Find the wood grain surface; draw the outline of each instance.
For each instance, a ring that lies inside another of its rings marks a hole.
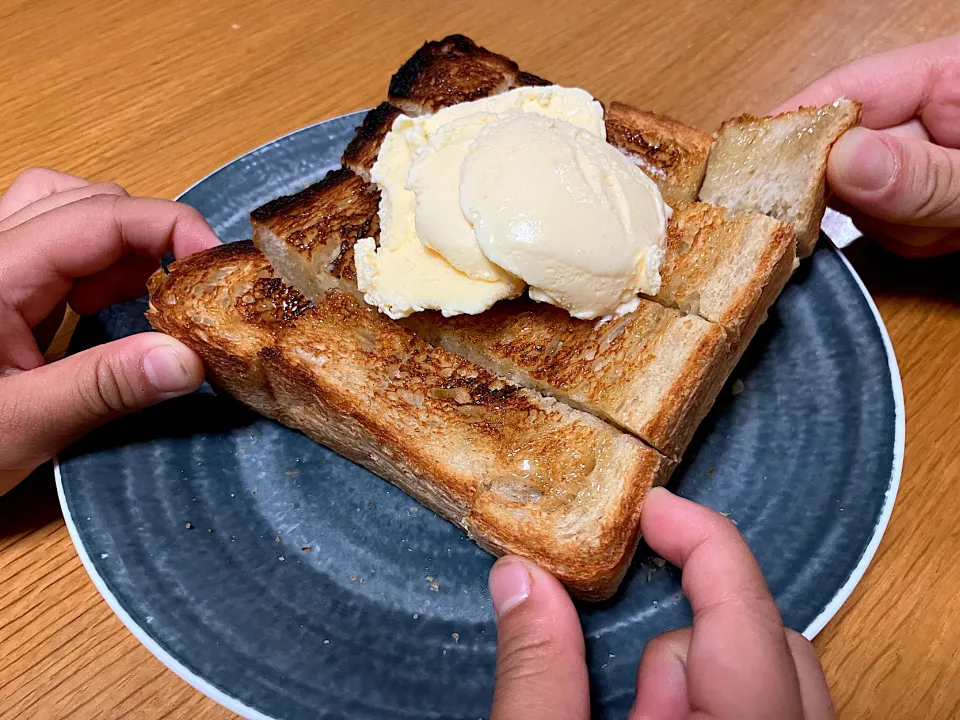
[[[103,0],[0,0],[0,188],[28,165],[46,165],[98,180],[115,180],[136,194],[172,197],[228,160],[290,130],[380,101],[392,71],[423,41],[460,31],[556,82],[586,87],[599,97],[633,103],[711,129],[728,115],[769,109],[827,70],[856,57],[960,30],[960,3],[950,0],[905,4],[894,0],[693,2],[688,0],[511,2],[272,2]],[[903,375],[907,415],[907,446],[903,481],[889,530],[867,575],[843,610],[816,640],[841,718],[950,717],[960,713],[960,510],[960,290],[959,258],[905,262],[861,242],[848,253],[874,296],[889,329]],[[0,718],[227,718],[233,715],[195,691],[152,657],[116,619],[89,581],[68,539],[48,467],[0,500]]]

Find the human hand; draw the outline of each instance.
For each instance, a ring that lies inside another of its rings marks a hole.
[[[889,249],[909,257],[924,257],[960,250],[960,34],[858,60],[829,73],[776,109],[776,113],[807,105],[821,105],[845,96],[863,103],[862,127],[851,129],[838,140],[829,157],[827,177],[839,209],[849,214],[860,229]]]
[[[196,209],[172,201],[131,197],[120,187],[111,183],[94,184],[67,174],[36,168],[23,172],[0,199],[0,496],[41,464],[93,428],[112,418],[197,389],[203,379],[202,361],[182,343],[159,333],[136,334],[44,366],[42,350],[59,326],[67,302],[79,314],[92,314],[114,303],[137,298],[144,293],[146,280],[168,250],[178,258],[220,243]]]
[[[678,720],[692,717],[716,720],[748,720],[752,718],[819,720],[835,717],[832,703],[815,650],[800,634],[786,628],[750,550],[732,522],[714,512],[657,487],[648,494],[642,516],[642,533],[652,549],[683,570],[682,585],[694,611],[694,626],[658,635],[645,648],[637,676],[637,696],[629,720]],[[526,560],[510,557],[498,560],[490,574],[490,591],[498,621],[498,652],[492,720],[588,720],[590,711],[584,643],[575,608],[558,580]]]

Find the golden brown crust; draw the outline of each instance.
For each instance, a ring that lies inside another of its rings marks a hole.
[[[444,107],[489,96],[510,88],[520,71],[513,61],[479,46],[463,35],[451,35],[439,41],[427,42],[410,58],[401,67],[391,80],[388,94],[390,102],[407,114],[412,116],[435,112]]]
[[[605,123],[608,142],[620,149],[642,170],[657,183],[666,202],[672,207],[695,200],[699,191],[712,141],[710,136],[673,119],[613,101],[605,109]]]
[[[633,551],[639,529],[639,501],[650,484],[664,482],[674,465],[654,451],[603,422],[503,380],[460,357],[434,347],[350,295],[331,289],[313,305],[277,279],[265,257],[249,243],[237,243],[194,255],[154,275],[149,282],[151,304],[147,316],[153,326],[182,340],[203,358],[211,380],[248,405],[295,428],[389,480],[478,539],[486,547],[532,556],[579,596],[599,599],[613,594]],[[522,518],[538,518],[538,526],[527,528]]]
[[[664,263],[661,269],[661,288],[656,299],[665,304],[721,324],[734,340],[738,340],[758,314],[763,315],[789,279],[795,260],[795,245],[792,227],[763,215],[735,215],[724,208],[702,203],[693,203],[676,210],[669,221]]]
[[[632,433],[668,457],[680,457],[696,425],[704,395],[712,401],[711,388],[702,380],[712,378],[729,353],[723,330],[699,318],[687,318],[654,302],[642,300],[636,311],[604,323],[577,320],[558,308],[523,299],[497,304],[485,313],[444,318],[435,313],[417,313],[402,322],[429,340],[525,387],[530,387],[604,419]]]
[[[315,253],[320,255],[329,272],[339,278],[355,279],[354,263],[346,255],[351,254],[357,239],[378,235],[379,190],[344,167],[332,171],[321,181],[291,196],[283,196],[253,211],[250,221],[255,228],[270,231],[311,262]]]
[[[700,196],[701,200],[726,207],[738,212],[765,214],[793,225],[796,235],[798,256],[803,258],[812,253],[819,236],[819,230],[826,202],[826,166],[831,146],[843,133],[859,122],[861,108],[859,102],[841,99],[832,104],[817,108],[809,107],[771,117],[739,116],[723,123],[709,157]]]
[[[345,151],[341,160],[342,164],[370,182],[370,172],[378,156],[379,150],[384,138],[390,130],[395,119],[402,113],[395,107],[388,102],[384,102],[368,112]]]

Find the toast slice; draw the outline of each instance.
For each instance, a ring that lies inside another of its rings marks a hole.
[[[389,102],[409,116],[435,112],[444,107],[501,93],[514,87],[520,72],[514,61],[479,46],[463,35],[451,35],[439,41],[427,42],[409,58],[391,78],[388,94]]]
[[[202,357],[212,381],[255,410],[296,429],[376,473],[459,527],[492,553],[522,553],[558,577],[579,597],[596,601],[612,595],[622,578],[639,540],[640,512],[647,489],[665,482],[675,464],[636,439],[593,417],[495,376],[463,358],[433,346],[346,293],[331,289],[314,305],[278,279],[268,260],[247,241],[221,246],[175,263],[151,277],[148,319],[155,328],[180,339]]]
[[[748,343],[796,267],[795,234],[792,226],[765,215],[736,214],[721,207],[698,202],[684,206],[675,211],[668,224],[664,263],[661,269],[661,288],[655,299],[659,302],[687,313],[698,315],[723,327],[733,343]]]
[[[444,318],[438,313],[416,313],[401,321],[431,343],[468,359],[498,375],[597,416],[633,434],[668,457],[679,458],[729,373],[735,351],[721,327],[694,315],[686,315],[650,301],[642,301],[635,311],[601,325],[571,318],[564,310],[523,299],[499,303],[481,315]]]
[[[268,248],[270,261],[281,277],[312,300],[317,300],[329,289],[335,287],[356,293],[356,269],[354,259],[354,245],[359,238],[379,235],[378,209],[380,194],[376,187],[344,167],[330,172],[319,182],[292,196],[280,197],[253,211],[251,218],[261,249]]]
[[[673,208],[696,200],[703,179],[713,138],[698,130],[670,118],[634,108],[620,102],[613,102],[606,106],[604,115],[607,141],[619,149],[657,183],[665,202]]]
[[[642,301],[636,311],[605,325],[576,320],[559,309],[525,300],[499,303],[482,315],[443,318],[437,313],[417,313],[403,321],[432,343],[467,357],[492,372],[601,417],[634,434],[669,457],[679,458],[742,351],[790,275],[795,260],[793,231],[789,226],[765,216],[730,217],[724,209],[697,203],[680,208],[670,220],[662,289],[654,301]],[[251,214],[255,242],[283,279],[316,301],[331,287],[358,295],[352,249],[359,228],[376,237],[376,188],[340,169],[298,195],[274,201]],[[544,353],[554,337],[563,340],[562,352]]]
[[[860,103],[840,98],[832,104],[817,108],[808,107],[771,117],[758,118],[746,114],[723,123],[710,153],[699,197],[702,201],[726,207],[737,212],[765,214],[792,224],[796,230],[798,256],[804,258],[812,253],[819,236],[819,230],[826,203],[826,168],[829,152],[834,142],[847,130],[860,122]]]

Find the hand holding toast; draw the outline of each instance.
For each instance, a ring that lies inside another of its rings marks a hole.
[[[720,720],[765,717],[817,720],[834,717],[831,699],[814,649],[800,634],[784,628],[780,614],[747,545],[732,523],[714,512],[657,488],[647,494],[641,527],[649,546],[683,570],[683,589],[694,610],[694,626],[661,635],[647,645],[638,671],[636,700],[630,715],[631,720],[662,720],[698,717]],[[492,717],[496,720],[518,718],[585,719],[589,717],[589,694],[583,640],[575,609],[560,584],[545,572],[518,557],[499,560],[491,573],[490,590],[498,620],[497,682]]]
[[[41,464],[89,430],[117,416],[196,389],[204,379],[201,360],[181,342],[158,333],[138,334],[44,366],[43,351],[59,327],[67,303],[79,314],[94,313],[114,303],[133,299],[143,294],[147,277],[158,267],[160,258],[169,251],[179,258],[220,242],[200,215],[190,207],[165,200],[132,197],[113,183],[94,184],[70,175],[45,169],[33,169],[23,172],[0,199],[0,495],[7,491]]]
[[[777,109],[784,111],[807,105],[817,105],[844,96],[862,102],[862,126],[848,131],[834,146],[828,164],[828,181],[839,207],[849,213],[859,227],[889,249],[909,257],[924,257],[960,250],[960,34],[860,59],[827,74]]]

